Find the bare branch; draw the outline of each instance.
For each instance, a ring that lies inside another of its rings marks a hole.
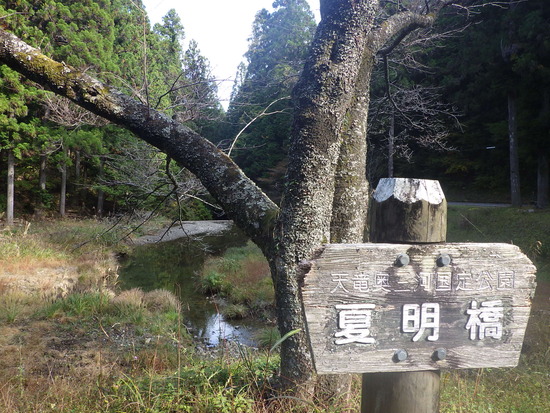
[[[269,116],[274,114],[287,113],[285,110],[276,111],[268,112],[269,108],[278,102],[282,100],[291,99],[287,96],[283,97],[277,99],[273,101],[267,106],[257,115],[248,122],[238,133],[233,140],[227,152],[228,156],[231,156],[231,153],[238,139],[241,135],[249,126],[262,117]]]
[[[45,98],[45,104],[47,108],[45,118],[59,125],[72,129],[77,128],[83,125],[104,126],[108,124],[109,122],[103,118],[96,115],[76,105],[63,97],[48,93]]]

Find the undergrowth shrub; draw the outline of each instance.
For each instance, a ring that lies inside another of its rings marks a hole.
[[[217,294],[226,298],[230,305],[224,311],[230,317],[237,318],[249,314],[261,314],[264,310],[272,307],[274,300],[274,292],[268,263],[258,247],[251,242],[244,247],[229,248],[223,256],[208,258],[199,277],[200,290],[207,294]],[[247,307],[247,311],[242,310]]]

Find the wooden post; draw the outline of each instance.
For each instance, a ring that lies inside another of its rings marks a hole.
[[[447,203],[438,181],[400,178],[383,178],[380,182],[374,194],[374,199],[372,207],[371,240],[375,242],[398,243],[437,243],[446,241]],[[439,388],[440,378],[439,371],[372,373],[363,374],[361,413],[435,413],[439,411]]]

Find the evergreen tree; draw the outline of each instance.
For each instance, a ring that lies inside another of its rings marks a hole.
[[[512,13],[506,8],[481,9],[478,13],[471,16],[471,24],[468,29],[441,42],[431,55],[430,67],[437,68],[433,75],[433,80],[442,86],[447,100],[457,107],[462,114],[463,133],[455,132],[449,137],[457,151],[435,157],[426,157],[423,162],[434,173],[450,186],[458,188],[467,186],[479,191],[503,194],[509,193],[510,184],[508,114],[508,95],[513,90],[516,95],[519,172],[523,178],[521,184],[523,193],[540,195],[542,199],[535,201],[542,206],[546,205],[545,197],[548,192],[548,184],[545,180],[545,165],[549,155],[548,138],[548,108],[550,52],[548,46],[550,40],[546,28],[550,22],[550,7],[544,0],[531,0],[519,3]],[[449,26],[454,23],[449,17],[440,24]]]
[[[284,161],[290,128],[292,105],[290,99],[291,90],[296,82],[315,29],[315,22],[308,4],[305,0],[278,0],[273,3],[274,11],[261,10],[256,14],[248,49],[245,55],[247,61],[246,70],[240,69],[239,81],[235,85],[228,111],[223,136],[226,140],[225,144],[228,148],[242,129],[246,127],[239,136],[234,154],[236,160],[252,178],[257,179],[265,175],[280,162]]]
[[[185,34],[177,13],[172,9],[164,18],[162,24],[151,29],[141,0],[48,0],[37,2],[23,1],[0,1],[0,16],[4,16],[3,22],[12,31],[58,60],[78,68],[153,106],[163,110],[169,115],[183,114],[192,126],[205,129],[212,126],[198,118],[210,119],[219,107],[215,94],[215,84],[209,75],[208,61],[201,55],[195,42],[186,54],[180,46]],[[52,192],[61,193],[59,209],[63,216],[66,194],[69,198],[68,206],[92,210],[94,193],[111,201],[126,203],[126,194],[136,188],[129,181],[108,178],[113,165],[110,154],[125,152],[124,145],[132,152],[136,146],[141,146],[144,153],[150,152],[143,142],[135,139],[132,135],[77,107],[68,101],[45,91],[37,92],[19,79],[19,75],[2,65],[0,81],[0,108],[5,107],[2,147],[12,166],[16,160],[27,171],[24,188],[21,180],[16,181],[19,187],[15,192],[29,191],[36,196],[25,196],[25,203],[36,209],[52,205]],[[95,181],[102,174],[101,181],[118,182],[118,187],[112,184],[100,185]],[[199,93],[190,87],[199,84],[202,88]],[[159,175],[165,168],[157,163]],[[128,163],[138,162],[138,158],[129,158]],[[128,170],[141,168],[134,163]],[[24,152],[25,159],[16,159]]]

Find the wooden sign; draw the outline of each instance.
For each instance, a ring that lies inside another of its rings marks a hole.
[[[311,266],[305,276],[302,292],[315,365],[318,373],[360,373],[394,371],[434,370],[448,368],[510,367],[517,365],[522,345],[535,287],[535,268],[529,259],[515,246],[506,244],[445,243],[441,244],[333,244],[325,246],[311,262]]]

